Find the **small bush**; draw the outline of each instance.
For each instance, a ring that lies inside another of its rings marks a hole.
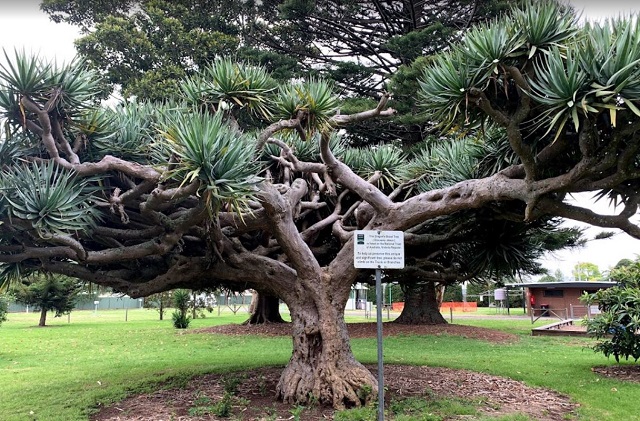
[[[187,314],[188,313],[190,296],[189,291],[180,289],[181,290],[175,290],[173,294],[173,302],[176,309],[172,314],[173,324],[175,328],[180,329],[185,329],[189,326],[191,319]]]
[[[362,385],[357,391],[357,395],[361,402],[367,403],[371,400],[373,395],[372,394],[373,391],[371,386],[369,385]]]
[[[225,418],[230,416],[232,407],[232,397],[229,393],[225,393],[222,399],[218,402],[212,406],[212,411],[214,415]]]
[[[189,326],[191,319],[188,315],[184,314],[177,310],[172,313],[172,318],[174,327],[177,329],[185,329]]]
[[[232,395],[236,394],[240,385],[247,377],[243,375],[233,374],[230,375],[226,376],[221,379],[225,393]]]
[[[233,396],[226,391],[221,400],[215,403],[214,404],[208,396],[199,396],[194,401],[194,406],[188,409],[189,415],[199,417],[210,415],[212,414],[222,418],[226,418],[230,417],[233,404]]]

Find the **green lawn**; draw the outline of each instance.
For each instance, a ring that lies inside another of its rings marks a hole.
[[[38,314],[12,313],[0,329],[0,420],[84,420],[92,408],[120,399],[128,393],[152,389],[161,383],[179,384],[195,374],[271,365],[285,365],[291,353],[291,338],[261,338],[187,334],[173,329],[170,320],[158,321],[156,311],[137,309],[128,311],[126,323],[124,310],[72,312],[69,324],[66,317],[48,320],[50,327],[36,328]],[[464,338],[443,336],[433,337],[403,336],[386,339],[384,344],[385,362],[392,363],[441,366],[474,370],[513,378],[534,386],[548,387],[569,395],[580,404],[580,420],[627,420],[640,419],[637,413],[637,400],[640,395],[640,384],[613,381],[601,378],[591,371],[592,366],[614,363],[588,349],[589,341],[573,338],[529,337],[531,322],[527,319],[516,320],[488,317],[481,319],[455,318],[453,322],[500,329],[521,335],[521,340],[514,344],[498,345]],[[242,310],[236,315],[215,312],[206,318],[193,321],[192,327],[241,322],[248,316]],[[353,339],[353,349],[358,359],[366,363],[374,363],[376,359],[375,339]],[[361,321],[365,318],[351,315],[349,321]]]

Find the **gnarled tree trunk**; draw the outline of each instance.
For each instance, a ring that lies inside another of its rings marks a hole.
[[[254,298],[251,304],[250,311],[251,315],[249,319],[242,324],[246,325],[272,323],[285,323],[285,320],[281,316],[279,310],[280,299],[276,296],[261,292],[257,292],[254,296]]]
[[[441,314],[440,311],[436,287],[434,282],[426,282],[418,284],[408,285],[404,288],[405,301],[403,310],[400,315],[395,321],[395,323],[406,324],[428,324],[432,325],[439,324],[446,324],[447,322]]]
[[[293,336],[293,350],[291,358],[280,378],[277,388],[277,396],[286,403],[305,404],[313,400],[331,404],[336,408],[359,406],[368,402],[377,396],[377,380],[371,372],[355,359],[352,353],[344,316],[344,304],[341,309],[334,305],[328,304],[328,300],[314,300],[308,296],[288,304],[291,312]]]

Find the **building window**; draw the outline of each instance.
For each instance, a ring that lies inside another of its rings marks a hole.
[[[550,289],[552,290],[544,290],[543,292],[543,296],[545,297],[562,298],[564,295],[564,290]]]

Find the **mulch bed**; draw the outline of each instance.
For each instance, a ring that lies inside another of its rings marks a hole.
[[[592,371],[596,372],[604,377],[627,381],[636,382],[640,383],[640,365],[636,364],[637,365],[623,365],[605,366],[601,366],[593,367]]]
[[[90,419],[94,421],[139,421],[248,420],[281,421],[294,419],[292,406],[275,401],[275,390],[282,368],[263,368],[239,373],[213,374],[196,377],[179,389],[165,389],[128,398],[111,406],[102,408]],[[394,399],[416,396],[456,397],[472,400],[481,413],[494,417],[517,413],[524,414],[534,420],[551,421],[573,418],[578,405],[568,397],[547,389],[530,387],[514,380],[475,372],[432,367],[385,365],[386,404]],[[383,331],[385,336],[404,335],[456,335],[498,343],[508,343],[518,340],[515,335],[489,329],[458,325],[418,326],[385,323]],[[290,326],[286,324],[268,324],[256,326],[228,325],[188,331],[197,334],[252,335],[279,336],[290,335]],[[224,393],[223,385],[230,376],[242,379],[234,399],[231,418],[218,418],[210,412],[197,414],[199,408],[205,408],[221,400]],[[640,366],[616,366],[612,367],[594,367],[594,371],[601,375],[635,381],[640,381]],[[304,421],[331,420],[334,412],[331,407],[317,405],[303,409],[299,419]],[[357,323],[348,325],[351,338],[376,337],[376,323]],[[376,366],[367,366],[376,375]]]

